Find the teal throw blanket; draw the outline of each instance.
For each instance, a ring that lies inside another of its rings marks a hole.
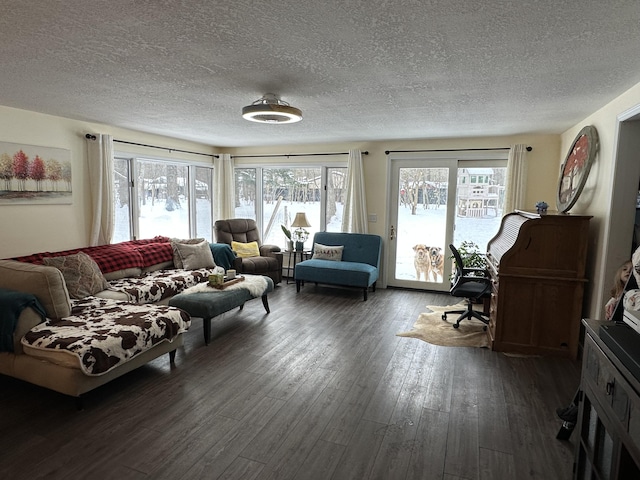
[[[236,257],[230,245],[222,243],[210,243],[210,246],[216,265],[223,267],[226,270],[234,267],[234,261]]]
[[[32,294],[5,289],[0,289],[0,351],[13,352],[13,334],[20,315],[25,308],[30,307],[42,316],[43,322],[46,316],[45,311],[38,299]]]

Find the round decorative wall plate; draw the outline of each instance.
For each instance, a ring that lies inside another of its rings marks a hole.
[[[559,212],[566,213],[573,207],[582,191],[587,179],[592,164],[598,151],[599,145],[598,136],[596,128],[592,126],[585,126],[577,135],[569,150],[566,158],[562,166],[558,185],[557,208]]]

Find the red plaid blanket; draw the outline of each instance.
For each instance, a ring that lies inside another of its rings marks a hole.
[[[152,265],[172,260],[173,254],[169,237],[158,236],[150,239],[128,241],[114,244],[82,248],[56,252],[45,252],[14,258],[16,260],[29,263],[42,264],[45,257],[54,257],[71,255],[82,251],[91,257],[98,265],[102,273],[108,273],[129,268],[143,268]]]

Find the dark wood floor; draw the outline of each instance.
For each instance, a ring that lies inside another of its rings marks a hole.
[[[449,296],[411,291],[378,289],[363,303],[361,292],[308,285],[297,295],[294,285],[282,284],[270,296],[271,314],[266,315],[259,300],[248,302],[243,311],[228,312],[214,322],[214,339],[208,347],[203,344],[201,320],[195,319],[172,368],[166,356],[86,395],[84,411],[77,411],[71,398],[0,375],[0,479],[58,478],[63,479],[303,479],[449,479],[571,479],[576,432],[568,443],[554,439],[560,425],[554,409],[569,402],[578,386],[580,363],[558,358],[516,358],[483,349],[434,346],[415,339],[399,337],[394,334],[408,330],[426,305],[457,303]]]

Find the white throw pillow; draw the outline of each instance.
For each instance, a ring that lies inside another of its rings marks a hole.
[[[312,259],[321,259],[335,261],[341,261],[343,252],[344,246],[330,246],[314,243],[313,254]]]
[[[206,240],[197,244],[176,243],[172,242],[172,246],[182,262],[182,268],[189,270],[204,268],[215,268],[216,266],[209,244]]]

